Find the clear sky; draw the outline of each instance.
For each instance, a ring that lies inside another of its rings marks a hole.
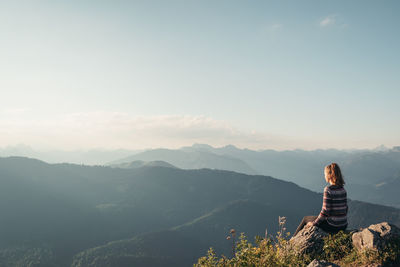
[[[156,147],[178,147],[195,143],[206,143],[217,146],[230,144],[255,149],[373,148],[381,144],[388,146],[400,145],[400,1],[321,1],[214,0],[106,1],[0,1],[0,147],[23,143],[33,147],[61,149],[118,148],[136,149]]]

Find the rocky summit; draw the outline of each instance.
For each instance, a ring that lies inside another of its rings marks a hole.
[[[329,234],[325,232],[320,228],[316,227],[308,227],[302,229],[298,234],[290,239],[290,242],[293,246],[298,252],[300,254],[307,254],[314,257],[321,253],[323,249],[324,243],[323,238]]]
[[[400,237],[400,229],[394,225],[386,222],[382,222],[382,223],[370,225],[370,226],[355,233],[352,235],[353,246],[360,250],[367,249],[379,250],[385,248],[388,242],[396,238]]]
[[[382,222],[380,223],[371,225],[366,228],[362,228],[358,230],[346,231],[351,234],[352,245],[359,251],[373,250],[378,252],[384,250],[389,246],[392,246],[394,241],[396,246],[400,246],[400,228],[387,222]],[[290,243],[295,250],[300,254],[307,255],[312,259],[314,259],[307,267],[333,266],[340,266],[335,264],[321,260],[318,260],[318,256],[323,252],[324,246],[324,238],[330,235],[317,227],[309,227],[303,229],[295,236],[290,239]],[[375,266],[381,266],[380,264]]]
[[[319,260],[315,259],[306,267],[340,267],[339,265],[329,262],[328,262],[324,260]]]

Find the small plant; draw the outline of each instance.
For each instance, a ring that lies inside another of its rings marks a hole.
[[[279,216],[278,219],[279,228],[277,237],[282,238],[284,237],[284,234],[286,230],[285,223],[286,225],[286,217],[282,216],[283,217]]]
[[[201,257],[196,265],[199,266],[209,267],[214,266],[218,266],[218,263],[219,261],[213,248],[212,247],[208,249],[207,256],[203,257]]]
[[[236,231],[235,229],[231,229],[229,234],[226,238],[227,240],[231,240],[232,242],[232,257],[235,257],[236,253],[235,249],[236,247],[235,239],[236,235]]]
[[[346,233],[342,231],[338,233],[333,235],[328,235],[328,236],[324,238],[324,246],[323,248],[324,254],[323,256],[325,260],[330,261],[336,261],[341,259],[350,254],[353,248],[352,241],[352,237],[350,233]]]
[[[392,238],[388,243],[387,247],[382,251],[381,256],[383,261],[386,262],[390,263],[396,266],[399,266],[400,264],[400,238],[396,239]]]
[[[365,263],[372,264],[370,263],[386,266],[400,266],[400,239],[393,239],[388,241],[386,247],[379,250],[373,250],[373,249],[361,251],[357,251],[357,262],[360,262],[360,264],[367,264]]]
[[[298,253],[289,240],[289,233],[286,232],[286,217],[279,217],[278,223],[279,227],[278,231],[275,237],[256,237],[256,246],[248,242],[244,233],[240,234],[239,239],[237,243],[232,243],[235,248],[231,259],[223,256],[219,260],[212,248],[208,251],[208,255],[199,259],[195,266],[212,266],[223,267],[232,266],[232,267],[243,266],[307,266],[312,260],[309,255],[302,255]],[[400,239],[394,239],[389,241],[385,248],[378,250],[364,250],[360,251],[353,247],[352,242],[352,233],[340,231],[339,233],[325,237],[324,240],[323,252],[317,258],[320,260],[324,260],[335,263],[341,266],[366,266],[371,265],[394,266],[400,266]],[[235,232],[230,231],[229,240],[233,240]]]
[[[256,237],[256,246],[249,242],[243,232],[241,233],[235,248],[233,249],[232,258],[229,259],[223,256],[218,260],[215,255],[215,252],[212,250],[208,252],[208,256],[200,258],[195,266],[216,266],[220,267],[231,266],[306,266],[310,261],[310,260],[302,256],[297,255],[291,245],[288,239],[291,233],[286,232],[286,217],[279,217],[278,224],[280,226],[275,238],[268,238]],[[232,244],[235,244],[234,240],[235,236],[235,232],[232,228],[227,238],[228,240],[232,240]]]

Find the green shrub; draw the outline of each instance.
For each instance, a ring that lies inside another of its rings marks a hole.
[[[237,242],[231,259],[224,256],[218,258],[212,248],[208,251],[208,255],[199,259],[195,265],[196,267],[205,266],[209,267],[214,266],[222,267],[229,266],[237,267],[242,266],[306,266],[313,260],[307,255],[299,255],[289,241],[290,234],[285,232],[284,221],[281,216],[279,219],[280,228],[275,238],[263,238],[257,237],[255,246],[247,240],[246,236],[242,233]],[[373,250],[368,250],[358,251],[352,244],[352,233],[340,231],[339,233],[325,237],[324,240],[323,252],[318,259],[335,263],[341,266],[364,266],[376,264],[386,266],[400,266],[400,239],[391,240],[386,247],[379,251]]]
[[[234,267],[243,266],[305,266],[311,261],[308,258],[298,255],[293,248],[288,239],[291,233],[287,233],[284,226],[286,218],[280,216],[279,221],[280,228],[275,238],[267,238],[263,239],[259,237],[256,237],[256,246],[249,242],[243,232],[241,233],[234,249],[235,252],[231,259],[223,256],[219,259],[216,257],[215,252],[212,248],[209,251],[207,256],[200,258],[195,266],[216,266],[220,267],[227,266],[236,266]]]
[[[352,240],[352,234],[350,233],[346,233],[342,231],[338,233],[333,235],[329,235],[326,237],[324,239],[323,255],[322,255],[325,260],[333,262],[333,261],[337,261],[347,256],[351,253],[353,249]]]

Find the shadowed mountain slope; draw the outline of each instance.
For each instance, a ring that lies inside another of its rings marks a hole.
[[[139,262],[145,266],[190,266],[201,256],[205,255],[209,247],[213,247],[217,253],[232,256],[232,240],[227,240],[226,237],[231,229],[235,229],[238,235],[243,232],[252,240],[256,236],[264,236],[266,229],[269,236],[275,236],[278,230],[278,216],[286,216],[287,222],[285,226],[292,234],[303,215],[298,213],[294,210],[277,209],[272,206],[249,200],[237,200],[184,224],[167,230],[142,234],[136,237],[109,243],[102,246],[83,251],[74,257],[73,267],[84,266],[132,266]],[[356,210],[351,217],[357,219],[354,223],[364,225],[372,221],[376,222],[382,214],[375,218],[364,218],[360,213],[366,212],[365,210],[382,208],[388,212],[387,207],[376,207],[365,204],[364,208],[358,205],[364,206],[362,202],[351,202],[351,209]],[[394,211],[392,220],[400,222],[399,211]]]
[[[54,266],[69,266],[72,261],[72,256],[93,247],[102,246],[114,240],[124,240],[135,237],[141,245],[137,245],[143,250],[157,240],[157,233],[165,233],[164,240],[158,244],[180,250],[186,247],[188,255],[199,256],[190,253],[203,253],[210,245],[214,245],[222,251],[227,248],[224,244],[227,229],[234,228],[249,235],[264,235],[266,226],[272,235],[276,230],[278,216],[286,216],[288,220],[288,230],[292,232],[303,215],[317,214],[321,207],[322,195],[300,187],[293,183],[259,175],[248,175],[227,171],[205,169],[189,170],[161,167],[148,167],[128,169],[67,164],[49,164],[33,159],[15,158],[0,158],[0,210],[2,227],[0,231],[0,249],[10,251],[11,247],[25,246],[28,242],[32,248],[37,247],[51,257]],[[350,202],[350,219],[351,227],[358,227],[385,220],[399,225],[399,210],[382,206],[359,202]],[[28,248],[17,250],[28,253],[33,250]],[[165,263],[162,259],[165,255],[159,255],[156,260]],[[0,251],[0,255],[14,255]],[[172,264],[181,259],[170,259]],[[6,262],[16,262],[12,258]],[[178,233],[176,238],[170,237]]]

